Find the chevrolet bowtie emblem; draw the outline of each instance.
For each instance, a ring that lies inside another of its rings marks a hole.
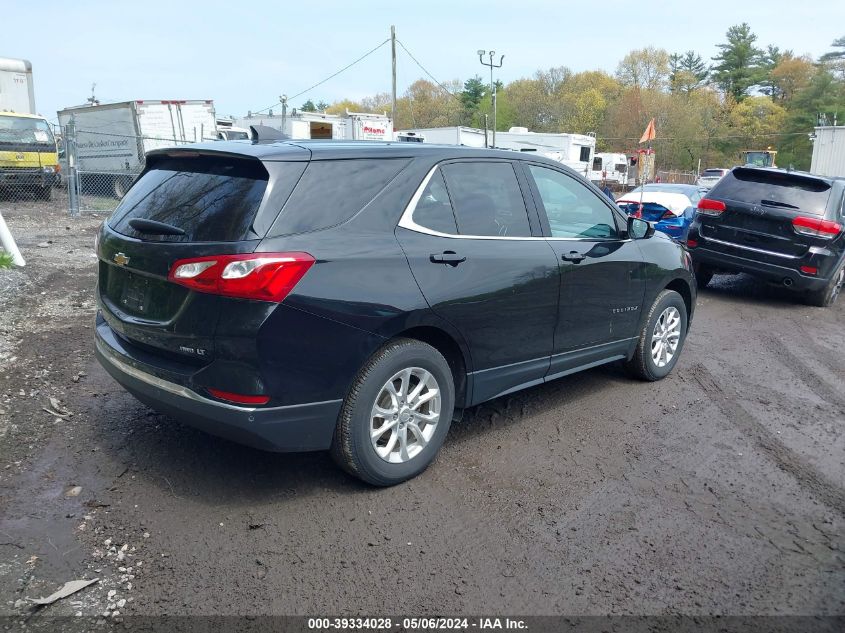
[[[113,260],[116,264],[123,266],[127,265],[131,259],[121,252],[119,252],[114,255]]]

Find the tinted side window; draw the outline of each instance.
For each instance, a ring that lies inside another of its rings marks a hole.
[[[418,201],[413,213],[413,221],[422,226],[442,233],[457,234],[457,227],[451,203],[446,188],[442,173],[437,169],[432,176]]]
[[[514,237],[527,237],[531,234],[525,205],[515,173],[511,164],[506,162],[464,162],[447,164],[442,168],[453,206],[459,232],[464,235]]]
[[[268,174],[259,161],[201,157],[158,159],[132,187],[115,210],[108,224],[116,231],[127,236],[166,241],[237,241],[246,239],[267,186]],[[172,225],[185,230],[184,236],[153,236],[138,233],[128,223],[135,218],[148,219]]]
[[[365,206],[407,165],[408,161],[403,159],[346,159],[342,160],[311,161],[271,230],[270,235],[286,235],[313,231],[337,225],[349,219]]]
[[[820,179],[782,172],[737,168],[719,180],[707,197],[712,198],[723,198],[752,203],[763,203],[787,208],[791,207],[798,210],[819,215],[824,215],[831,188],[828,183]]]
[[[552,237],[577,238],[612,238],[617,236],[614,214],[587,186],[564,174],[555,170],[530,164],[529,169],[535,181],[548,218]]]

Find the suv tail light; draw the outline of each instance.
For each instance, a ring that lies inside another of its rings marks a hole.
[[[244,255],[220,255],[178,260],[173,264],[168,275],[169,281],[197,291],[232,297],[281,303],[316,261],[309,253],[295,252],[292,253],[256,253]]]
[[[670,210],[667,210],[661,217],[660,219],[663,220],[677,219],[679,217]]]
[[[831,239],[840,233],[842,227],[838,222],[800,216],[793,219],[792,223],[795,231],[799,234],[827,239]]]
[[[717,200],[703,198],[698,202],[697,211],[699,214],[716,217],[720,215],[726,208],[725,203]]]

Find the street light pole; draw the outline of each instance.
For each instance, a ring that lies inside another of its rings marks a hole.
[[[490,67],[490,79],[493,114],[492,147],[495,148],[496,144],[497,114],[497,99],[496,86],[493,80],[493,69],[502,67],[504,55],[501,55],[498,64],[494,63],[495,51],[491,50],[489,52],[481,49],[477,51],[479,56],[480,64]],[[489,55],[489,61],[485,63],[484,58],[485,54]]]

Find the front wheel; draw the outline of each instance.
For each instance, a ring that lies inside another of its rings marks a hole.
[[[394,485],[418,475],[430,465],[444,441],[451,423],[454,407],[454,382],[448,363],[436,349],[417,340],[398,339],[389,343],[375,354],[358,373],[344,402],[336,428],[331,450],[333,458],[343,469],[368,483],[379,486]]]
[[[657,381],[668,375],[676,364],[682,350],[686,335],[688,318],[686,306],[680,294],[671,290],[664,290],[656,298],[651,308],[639,337],[634,355],[624,365],[627,372],[634,377],[648,381]]]

